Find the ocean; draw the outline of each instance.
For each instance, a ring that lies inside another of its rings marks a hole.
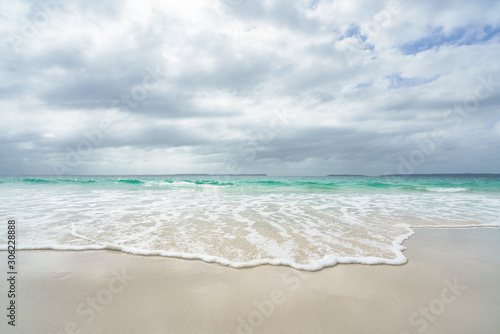
[[[266,264],[285,265],[304,270],[317,270],[340,263],[385,264],[402,264],[406,262],[402,244],[417,228],[486,227],[500,227],[500,176],[403,176],[357,177],[351,176],[312,177],[226,176],[146,176],[0,177],[0,215],[6,222],[0,230],[0,249],[7,249],[7,219],[15,219],[17,223],[17,249],[89,250],[102,249],[114,250],[140,255],[153,255],[202,260],[240,268]]]

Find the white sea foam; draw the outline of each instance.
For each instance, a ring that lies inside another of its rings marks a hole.
[[[379,257],[369,256],[362,257],[348,256],[339,257],[334,255],[328,255],[318,260],[311,260],[307,263],[296,263],[293,259],[285,257],[281,258],[275,258],[257,259],[244,262],[237,262],[229,260],[223,257],[204,254],[188,253],[160,250],[149,250],[127,246],[123,246],[112,244],[80,246],[66,245],[34,246],[23,246],[18,249],[27,250],[57,250],[61,251],[66,250],[74,251],[91,250],[114,250],[136,255],[172,257],[191,260],[200,260],[210,263],[217,263],[237,268],[245,268],[263,265],[283,265],[306,271],[316,271],[339,264],[365,264],[372,265],[377,264],[400,265],[408,261],[401,251],[407,249],[401,243],[415,233],[411,229],[407,234],[400,237],[395,240],[391,248],[394,253],[395,257],[391,259]]]
[[[462,187],[454,188],[435,187],[430,187],[425,189],[428,191],[433,192],[448,192],[452,193],[457,192],[465,192],[471,189],[467,188],[460,188]]]
[[[385,264],[405,264],[403,241],[412,235],[415,227],[451,227],[500,226],[500,193],[473,193],[464,188],[454,193],[440,190],[425,192],[352,192],[334,193],[312,192],[247,192],[231,187],[217,187],[212,184],[194,185],[188,182],[177,182],[161,187],[112,186],[105,188],[44,185],[42,189],[32,186],[21,189],[15,186],[4,186],[0,194],[0,214],[5,217],[15,213],[18,221],[18,249],[47,249],[66,250],[107,249],[142,255],[154,255],[203,260],[240,268],[265,264],[285,265],[305,270],[317,270],[340,263]],[[6,229],[0,231],[0,240],[6,240]],[[6,249],[6,244],[0,244],[1,249]]]

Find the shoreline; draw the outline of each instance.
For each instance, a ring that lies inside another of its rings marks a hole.
[[[288,259],[254,260],[253,264],[236,262],[221,257],[201,254],[188,254],[172,255],[167,251],[146,251],[142,253],[133,248],[129,248],[125,246],[121,249],[117,246],[84,246],[72,248],[53,248],[49,247],[41,248],[17,248],[17,252],[36,252],[40,251],[47,252],[99,252],[120,253],[139,257],[176,259],[190,261],[198,261],[209,264],[215,264],[236,269],[248,269],[263,266],[284,267],[307,272],[317,272],[340,265],[351,264],[370,265],[391,265],[398,266],[405,265],[409,259],[403,254],[407,249],[405,243],[416,234],[416,231],[423,230],[445,230],[490,229],[500,229],[500,226],[492,225],[458,225],[454,226],[440,225],[434,226],[426,226],[408,227],[411,232],[394,240],[392,245],[399,253],[394,253],[395,257],[391,259],[387,258],[373,257],[356,257],[352,256],[342,257],[334,257],[334,264],[327,264],[318,269],[305,269],[300,267],[312,266],[309,264],[288,264]],[[313,261],[320,263],[327,261],[330,256],[325,256],[323,259]],[[5,252],[5,249],[0,249],[0,252]],[[407,260],[401,260],[402,255]]]
[[[414,228],[415,234],[403,242],[408,263],[401,265],[340,264],[313,272],[297,270],[286,266],[263,265],[255,267],[237,269],[216,263],[157,256],[139,256],[112,250],[93,250],[71,251],[37,250],[18,251],[19,271],[18,325],[15,329],[16,333],[150,333],[391,333],[399,334],[418,333],[500,333],[500,288],[497,283],[500,279],[500,228],[490,227],[472,228]],[[0,291],[7,291],[7,282],[2,280]],[[0,329],[7,328],[5,319],[0,325]]]

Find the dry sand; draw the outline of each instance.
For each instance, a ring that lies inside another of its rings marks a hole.
[[[18,251],[18,291],[16,328],[8,327],[5,314],[0,324],[0,333],[30,333],[43,334],[76,333],[275,333],[430,333],[500,333],[500,229],[479,228],[475,229],[433,229],[417,230],[415,235],[405,242],[408,263],[401,266],[377,265],[339,265],[316,272],[304,272],[285,267],[262,266],[248,269],[237,269],[202,262],[158,257],[143,257],[108,251]],[[7,282],[2,280],[0,291],[2,296],[6,296]],[[2,267],[5,273],[6,252],[0,252]]]

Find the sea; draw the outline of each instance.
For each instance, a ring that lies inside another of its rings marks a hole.
[[[361,176],[293,177],[246,176],[173,175],[167,176],[86,176],[42,177],[38,176],[0,177],[0,216],[4,222],[0,226],[0,249],[7,250],[7,220],[16,219],[16,248],[26,250],[114,250],[142,256],[160,256],[202,260],[238,268],[262,265],[284,265],[303,270],[314,271],[341,263],[380,264],[400,265],[406,263],[403,242],[419,228],[455,228],[500,227],[500,175],[424,175],[367,177]]]

